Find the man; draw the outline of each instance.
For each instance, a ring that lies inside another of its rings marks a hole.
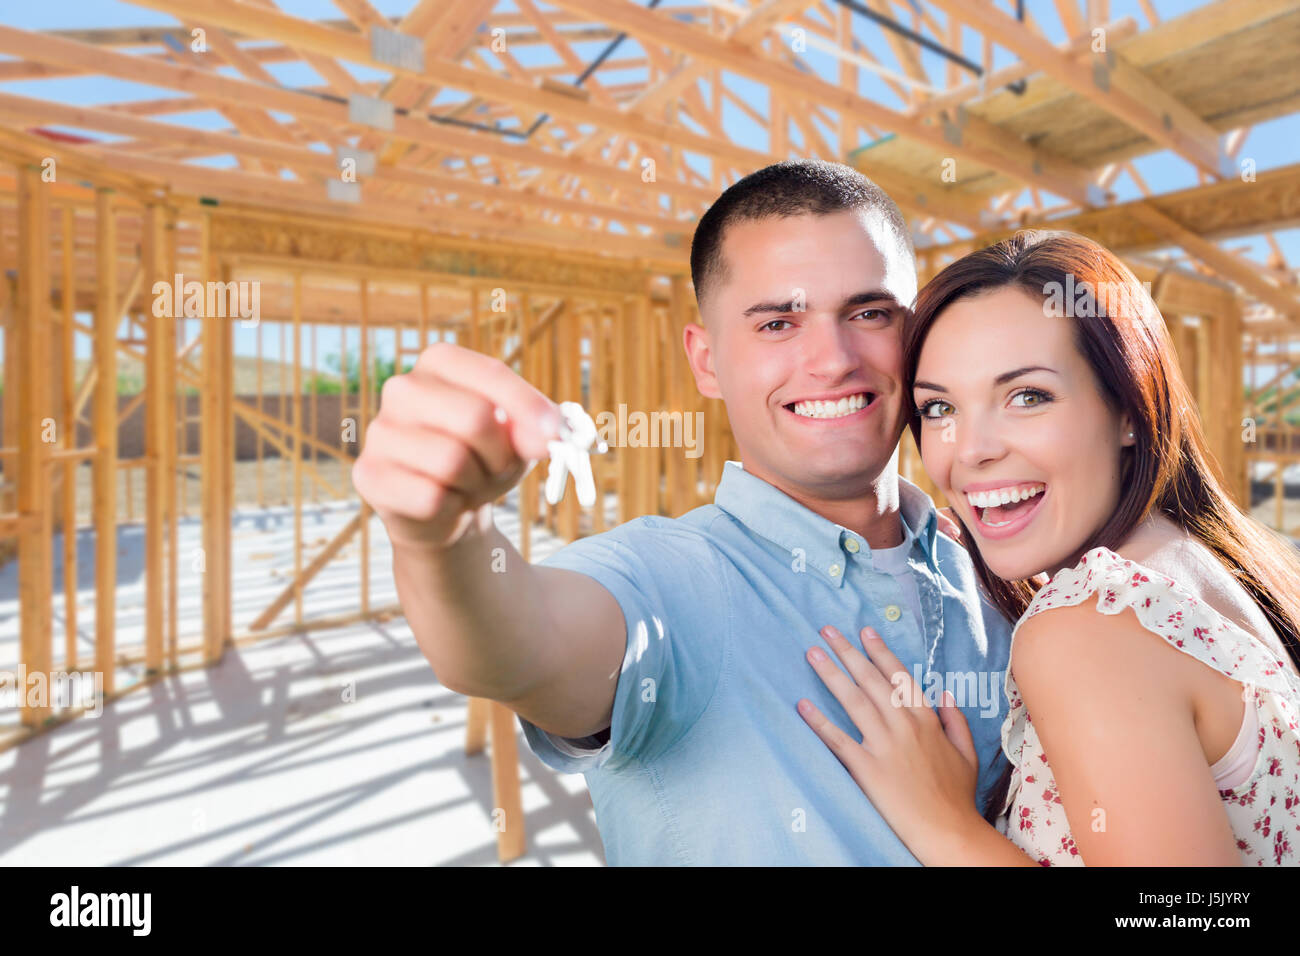
[[[969,558],[960,546],[938,532],[930,498],[897,474],[898,442],[913,404],[902,388],[901,328],[916,291],[915,254],[898,208],[878,187],[847,166],[794,160],[763,169],[731,186],[699,221],[690,262],[703,325],[688,325],[683,342],[700,393],[724,400],[743,463],[727,462],[713,503],[675,519],[646,516],[568,545],[537,566],[526,564],[491,523],[490,503],[515,483],[556,433],[555,406],[494,359],[444,345],[425,351],[413,373],[391,379],[353,475],[357,489],[382,517],[393,541],[397,590],[417,640],[444,686],[501,701],[519,714],[529,746],[549,767],[586,776],[609,864],[917,865],[842,766],[799,716],[794,705],[804,696],[847,731],[854,725],[803,657],[827,623],[852,636],[872,625],[913,676],[952,675],[993,689],[988,698],[959,700],[980,756],[979,800],[998,778],[1010,626],[979,595]],[[492,573],[493,554],[506,556],[507,573]]]

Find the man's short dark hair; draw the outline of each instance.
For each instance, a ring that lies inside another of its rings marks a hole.
[[[697,301],[702,302],[706,288],[725,275],[722,243],[726,228],[737,222],[808,215],[821,216],[843,211],[864,208],[878,211],[906,250],[910,259],[914,257],[914,247],[906,224],[896,204],[882,189],[861,173],[846,165],[813,159],[795,159],[770,165],[742,178],[725,190],[699,220],[694,233],[691,249],[691,270]]]

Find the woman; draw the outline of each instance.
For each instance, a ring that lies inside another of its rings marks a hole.
[[[922,290],[905,334],[905,378],[918,408],[911,427],[927,472],[951,505],[987,596],[1016,624],[1005,685],[1009,703],[1002,744],[1010,765],[981,816],[975,805],[976,757],[967,725],[948,692],[938,714],[873,630],[863,629],[865,655],[831,627],[822,632],[849,674],[814,647],[808,660],[855,721],[862,742],[835,727],[805,699],[798,708],[914,854],[925,865],[1275,865],[1300,864],[1300,553],[1232,505],[1214,470],[1164,322],[1143,287],[1116,257],[1089,239],[1065,233],[1018,234],[950,265]]]

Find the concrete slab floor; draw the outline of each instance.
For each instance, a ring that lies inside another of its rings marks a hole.
[[[81,717],[0,754],[0,865],[497,865],[490,764],[486,753],[464,755],[466,699],[441,686],[402,618],[304,632],[229,649],[220,665],[176,674],[106,705],[100,717]],[[531,754],[515,722],[528,849],[517,865],[603,865],[604,855],[584,777],[554,773]],[[235,518],[258,529],[236,541],[236,620],[256,612],[283,583],[266,586],[266,573],[247,554],[283,551],[293,516],[268,510]],[[386,535],[378,525],[371,532],[374,607],[394,599]],[[0,667],[16,659],[16,595],[0,572]],[[346,585],[352,599],[360,564],[355,553],[331,565],[318,596]],[[133,580],[125,590],[123,646],[131,644],[139,610]],[[519,525],[512,507],[497,510],[498,527],[516,539]],[[559,544],[539,534],[534,537],[535,561]],[[94,623],[78,619],[78,633],[87,654]],[[348,516],[323,514],[322,533]],[[185,601],[182,617],[199,611]]]

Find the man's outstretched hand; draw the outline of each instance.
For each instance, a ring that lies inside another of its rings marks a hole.
[[[382,519],[394,545],[440,549],[452,546],[464,535],[478,509],[503,495],[525,475],[531,461],[548,457],[547,441],[558,437],[561,420],[558,406],[496,358],[448,343],[437,343],[423,350],[411,372],[393,376],[384,383],[380,411],[367,428],[364,447],[352,470],[352,482],[360,495]]]

